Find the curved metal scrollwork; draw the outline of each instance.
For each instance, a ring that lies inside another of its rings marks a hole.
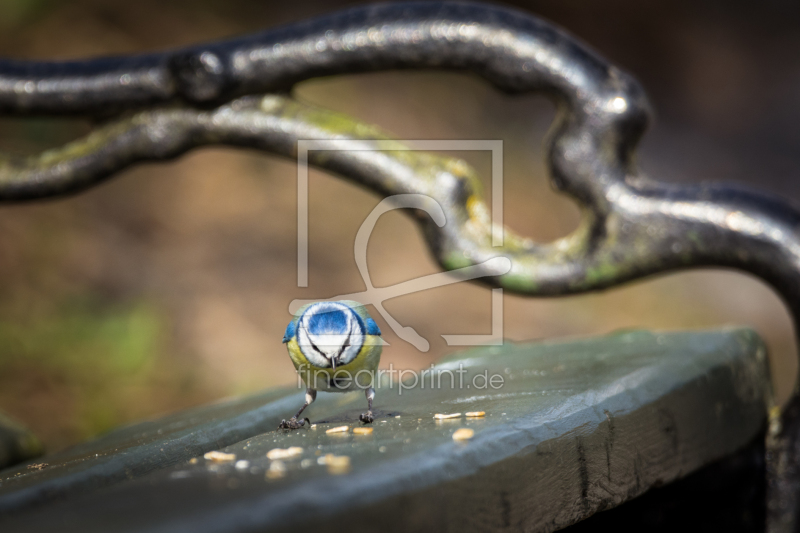
[[[448,224],[441,228],[426,218],[419,218],[431,249],[445,270],[477,264],[502,254],[512,260],[511,272],[483,281],[527,295],[558,295],[596,290],[657,273],[701,266],[733,267],[756,275],[775,287],[794,316],[796,332],[800,313],[800,211],[781,200],[758,192],[724,185],[670,186],[646,179],[633,164],[634,149],[647,124],[650,110],[639,83],[554,26],[524,13],[478,4],[446,3],[402,3],[359,8],[247,37],[160,54],[54,63],[0,60],[0,113],[21,115],[56,114],[118,116],[82,139],[29,158],[0,157],[0,201],[29,200],[79,192],[135,162],[174,158],[197,146],[216,144],[246,146],[293,158],[299,139],[390,139],[387,135],[339,114],[300,103],[287,94],[295,83],[319,76],[391,69],[444,69],[474,72],[504,92],[541,92],[555,101],[559,111],[548,142],[548,163],[554,184],[582,207],[582,222],[575,232],[550,244],[536,244],[507,230],[503,247],[492,247],[493,229],[475,172],[454,160],[408,150],[311,153],[308,162],[364,185],[382,195],[410,193],[431,195],[444,209]],[[800,400],[796,391],[769,436],[769,514],[771,531],[795,530],[800,480]]]

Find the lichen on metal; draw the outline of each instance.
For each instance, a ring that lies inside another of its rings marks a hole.
[[[635,148],[650,119],[649,105],[639,83],[569,35],[545,21],[522,12],[479,4],[445,3],[384,4],[362,7],[245,37],[163,53],[98,60],[44,63],[0,60],[0,113],[17,114],[126,115],[65,146],[27,159],[2,158],[0,165],[0,200],[10,202],[76,193],[136,162],[174,158],[195,147],[213,144],[250,147],[294,158],[298,139],[390,139],[387,135],[340,114],[299,103],[288,94],[293,85],[315,77],[391,69],[439,69],[472,72],[506,93],[540,92],[556,102],[558,114],[547,143],[547,162],[554,186],[576,200],[583,220],[573,233],[552,243],[538,244],[506,230],[504,247],[492,247],[492,228],[474,171],[454,160],[406,150],[310,153],[309,163],[359,183],[381,195],[421,192],[438,200],[448,220],[443,228],[418,217],[432,253],[446,270],[504,255],[512,260],[511,272],[481,281],[525,295],[550,296],[597,290],[658,273],[702,266],[730,267],[749,272],[773,285],[797,321],[800,316],[800,211],[783,200],[743,187],[713,184],[682,186],[663,184],[649,179],[634,164]],[[779,531],[797,524],[800,481],[800,401],[796,389],[770,439],[770,527]]]

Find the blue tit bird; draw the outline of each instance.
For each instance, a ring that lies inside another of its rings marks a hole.
[[[304,406],[290,419],[281,422],[278,429],[296,429],[302,427],[308,419],[297,420],[303,412],[316,398],[317,391],[334,392],[346,392],[364,389],[369,409],[360,415],[360,420],[365,423],[373,422],[372,404],[375,394],[373,384],[382,349],[381,331],[363,305],[355,301],[313,302],[300,308],[288,326],[283,339],[295,368],[307,387]]]

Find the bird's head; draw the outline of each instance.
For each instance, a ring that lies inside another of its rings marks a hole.
[[[311,364],[318,367],[330,367],[334,369],[339,366],[345,365],[355,359],[362,347],[367,330],[364,320],[348,305],[342,302],[318,302],[307,307],[297,320],[295,334],[299,348]]]

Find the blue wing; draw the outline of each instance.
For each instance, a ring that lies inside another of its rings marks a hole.
[[[289,342],[295,335],[296,331],[297,324],[297,320],[293,319],[288,325],[285,332],[282,342],[285,343]]]
[[[365,321],[366,326],[368,335],[376,335],[378,336],[382,334],[376,322],[369,316]]]

